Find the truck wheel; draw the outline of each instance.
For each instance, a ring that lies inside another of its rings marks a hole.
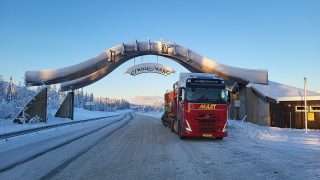
[[[223,140],[223,137],[215,137],[216,140]]]
[[[173,126],[174,130],[174,133],[177,134],[178,134],[178,121],[176,120],[174,120],[174,128]]]
[[[164,121],[164,115],[162,115],[161,120],[163,125],[165,126]]]
[[[164,114],[161,119],[162,121],[163,126],[167,127],[166,126],[166,116]]]
[[[174,120],[172,119],[170,119],[170,129],[173,134],[174,131]]]
[[[182,132],[180,120],[178,122],[178,131],[179,139],[184,139],[184,135],[183,137]]]

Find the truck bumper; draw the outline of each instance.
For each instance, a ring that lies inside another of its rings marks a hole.
[[[227,131],[225,132],[203,132],[205,133],[199,132],[190,132],[186,131],[182,133],[184,137],[227,137],[228,133]]]

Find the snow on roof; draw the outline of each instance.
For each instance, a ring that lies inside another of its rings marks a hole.
[[[278,102],[281,101],[303,101],[304,99],[304,90],[299,88],[294,87],[279,83],[271,81],[270,80],[268,85],[257,84],[253,84],[251,83],[246,86],[250,88],[251,88],[263,96],[266,97],[273,99]],[[320,93],[315,92],[311,91],[307,91],[307,100],[320,100]]]
[[[219,79],[223,80],[220,78],[218,78],[215,74],[203,73],[180,73],[179,78],[179,82],[178,80],[179,84],[178,82],[179,87],[186,87],[186,85],[187,79],[191,78],[195,78],[212,79]]]
[[[214,74],[204,73],[180,73],[180,78],[206,78],[215,79],[218,77]],[[221,79],[220,77],[219,79]]]

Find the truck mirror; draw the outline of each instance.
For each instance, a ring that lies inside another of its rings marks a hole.
[[[179,94],[178,95],[180,103],[181,102],[183,102],[185,98],[185,88],[184,87],[180,87],[179,90]]]
[[[231,91],[229,90],[226,92],[228,93],[227,100],[228,105],[230,105],[231,101]]]

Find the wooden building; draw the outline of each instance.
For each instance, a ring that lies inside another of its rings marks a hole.
[[[232,103],[230,107],[230,119],[240,119],[257,124],[285,128],[298,128],[300,129],[305,127],[305,118],[304,95],[304,90],[275,82],[269,81],[269,85],[253,84],[246,85],[242,84],[238,84],[233,87]],[[307,105],[308,129],[320,129],[320,93],[309,91],[307,91]]]

